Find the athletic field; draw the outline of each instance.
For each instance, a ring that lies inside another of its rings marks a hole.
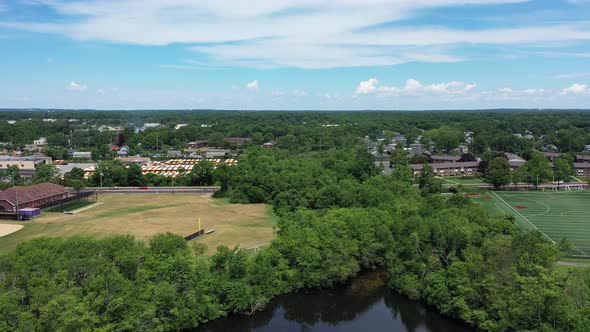
[[[517,224],[523,228],[538,230],[552,241],[558,242],[565,237],[575,246],[576,255],[590,256],[590,192],[586,191],[558,192],[532,192],[518,191],[512,192],[498,191],[496,192],[487,192],[480,195],[473,195],[473,198],[494,213],[511,214],[515,216]]]
[[[238,245],[243,248],[247,248],[272,241],[275,236],[273,229],[274,219],[270,207],[264,204],[231,204],[225,199],[214,199],[206,195],[195,194],[145,193],[135,194],[101,194],[98,198],[98,204],[85,207],[83,211],[73,215],[69,215],[61,213],[43,212],[42,216],[26,222],[0,220],[0,231],[18,226],[25,226],[20,229],[0,237],[0,253],[16,247],[20,242],[41,236],[58,237],[66,237],[78,235],[88,235],[98,237],[122,234],[131,234],[140,239],[146,239],[158,233],[171,232],[182,236],[186,236],[197,231],[199,217],[201,221],[201,226],[206,230],[215,229],[214,233],[200,237],[191,241],[206,244],[210,254],[215,252],[218,245],[225,245],[231,247]]]

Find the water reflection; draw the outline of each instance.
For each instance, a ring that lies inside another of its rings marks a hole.
[[[251,316],[231,316],[214,321],[196,330],[213,332],[230,331],[396,331],[423,332],[463,332],[472,330],[457,322],[441,316],[432,310],[387,289],[384,284],[386,274],[382,272],[370,272],[363,274],[348,284],[344,286],[328,290],[318,290],[288,294],[279,297],[272,301],[266,309]]]

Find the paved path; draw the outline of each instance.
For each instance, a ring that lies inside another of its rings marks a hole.
[[[590,263],[581,263],[571,262],[557,261],[556,263],[557,265],[573,267],[590,267]]]

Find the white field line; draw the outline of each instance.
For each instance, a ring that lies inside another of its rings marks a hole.
[[[493,194],[511,209],[519,216],[524,220],[531,226],[535,229],[537,230],[553,243],[555,244],[555,240],[554,242],[552,239],[539,229],[525,217],[518,211],[510,205],[496,193],[492,191],[492,195]]]
[[[497,194],[494,192],[492,192],[494,195],[507,205],[518,215],[542,234],[554,244],[557,243],[553,240],[537,227],[525,217],[518,211],[510,205],[503,199]],[[572,244],[572,247],[579,252],[584,255],[590,255],[586,252],[581,250],[577,247]]]
[[[270,242],[266,243],[260,244],[254,246],[248,247],[250,248],[246,248],[243,250],[249,250],[259,248],[270,245],[272,243]]]

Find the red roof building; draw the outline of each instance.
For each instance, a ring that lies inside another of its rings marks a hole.
[[[27,186],[18,186],[12,187],[4,191],[0,192],[0,212],[16,212],[18,205],[18,209],[25,208],[35,208],[40,207],[45,204],[61,200],[68,197],[68,191],[65,187],[48,182],[35,185]]]

